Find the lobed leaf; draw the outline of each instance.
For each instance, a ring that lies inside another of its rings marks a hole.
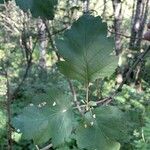
[[[51,138],[51,133],[49,125],[49,120],[47,118],[38,107],[34,106],[28,106],[23,110],[22,114],[21,114],[13,119],[13,124],[17,130],[18,128],[18,130],[23,133],[23,137],[30,140],[33,139],[35,143],[40,144],[41,144],[47,141]]]
[[[42,105],[36,106],[29,106],[24,109],[22,113],[13,119],[13,124],[15,128],[20,130],[23,134],[26,139],[33,139],[36,144],[42,144],[46,142],[51,138],[52,138],[52,143],[54,147],[62,144],[69,139],[70,136],[74,126],[74,114],[72,110],[71,98],[60,92],[53,90],[51,90],[49,94],[52,95],[44,102],[40,104]]]

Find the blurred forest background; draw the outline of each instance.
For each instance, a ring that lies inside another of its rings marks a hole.
[[[127,141],[121,141],[121,150],[150,150],[150,106],[150,52],[148,52],[150,43],[150,32],[143,38],[144,33],[148,31],[150,18],[150,0],[58,0],[58,1],[53,8],[49,8],[52,12],[45,17],[44,14],[40,18],[36,6],[33,11],[22,11],[27,8],[31,1],[24,1],[22,6],[20,7],[20,0],[15,1],[13,0],[4,2],[0,0],[0,84],[0,150],[8,149],[9,150],[43,150],[50,149],[65,150],[72,149],[77,150],[81,149],[73,142],[69,142],[61,146],[52,147],[51,140],[38,146],[31,140],[22,137],[21,133],[17,132],[12,124],[12,118],[13,118],[22,112],[23,108],[38,101],[44,101],[48,96],[49,92],[49,88],[54,86],[61,89],[67,93],[74,93],[74,88],[77,93],[78,100],[80,99],[77,105],[85,105],[84,98],[85,98],[84,87],[81,83],[76,80],[68,80],[58,69],[56,63],[62,59],[60,54],[58,52],[55,41],[56,38],[61,38],[64,32],[71,27],[74,21],[84,14],[90,14],[94,16],[100,16],[103,21],[107,23],[107,36],[114,38],[115,43],[113,48],[116,56],[119,57],[118,66],[112,75],[104,78],[96,79],[90,88],[89,95],[91,102],[91,107],[98,105],[96,99],[102,100],[103,105],[109,105],[116,106],[124,112],[131,111],[137,112],[136,115],[131,116],[131,127],[134,126],[134,131],[129,133]],[[38,1],[44,9],[47,2],[43,1],[44,2]],[[120,87],[116,95],[111,97],[112,94],[118,87]],[[138,120],[137,125],[132,124],[133,120]],[[29,132],[33,132],[29,125],[28,127]],[[39,128],[39,134],[44,137],[45,136],[41,133]],[[112,99],[105,100],[106,97],[110,97]],[[38,132],[38,128],[35,124],[35,126]],[[103,45],[108,44],[102,42]]]

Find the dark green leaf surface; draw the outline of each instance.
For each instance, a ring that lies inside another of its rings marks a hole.
[[[65,61],[58,62],[58,66],[62,73],[68,77],[82,81],[87,84],[92,81],[93,81],[98,78],[102,78],[106,76],[110,76],[114,71],[117,65],[117,59],[116,57],[112,55],[114,44],[114,40],[111,38],[107,38],[107,27],[106,23],[102,23],[102,20],[98,17],[94,17],[90,15],[84,15],[76,21],[72,26],[71,29],[67,30],[64,34],[63,39],[57,40],[56,39],[56,44],[58,51]]]
[[[50,124],[52,131],[52,143],[55,145],[59,145],[67,141],[71,134],[74,124],[74,115],[71,106],[71,101],[68,101],[68,97],[64,96],[61,97],[56,99],[53,101],[57,104],[55,106],[51,107],[50,112]]]
[[[30,139],[34,139],[35,143],[40,144],[45,142],[52,138],[52,142],[54,146],[57,146],[64,143],[64,142],[68,140],[71,134],[74,124],[74,115],[71,106],[71,102],[70,97],[69,97],[65,95],[60,92],[53,90],[50,91],[49,104],[48,101],[41,103],[40,107],[36,106],[29,106],[23,110],[23,113],[13,119],[13,122],[14,126],[22,132],[25,138]]]
[[[5,2],[2,0],[0,0],[0,4],[3,4]]]
[[[123,114],[117,107],[111,106],[103,106],[99,108],[96,108],[93,112],[93,116],[89,113],[86,114],[86,122],[85,122],[82,124],[80,126],[77,130],[77,143],[80,148],[86,148],[90,150],[115,150],[119,150],[120,148],[120,144],[116,141],[121,141],[125,139],[127,134],[127,127],[125,119]]]
[[[92,127],[87,127],[89,128],[81,127],[79,128],[78,132],[77,143],[80,148],[85,148],[89,150],[119,150],[120,148],[120,144],[117,142],[115,142],[108,139],[110,138],[105,137],[105,135],[103,133],[98,127],[94,126]]]
[[[24,11],[26,12],[26,11],[30,10],[32,14],[33,17],[40,17],[45,19],[52,20],[54,16],[54,10],[56,3],[57,5],[57,0],[16,0],[16,4]]]
[[[36,143],[40,144],[49,140],[50,138],[50,133],[49,122],[46,116],[44,116],[44,115],[40,109],[34,106],[29,106],[24,109],[22,114],[13,119],[13,123],[17,129],[18,129],[22,132],[24,137],[27,139],[33,139],[35,142]]]

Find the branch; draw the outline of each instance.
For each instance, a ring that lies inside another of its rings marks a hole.
[[[105,1],[102,5],[97,8],[98,9],[100,10],[102,8],[111,0],[106,0],[108,1]]]
[[[83,114],[83,112],[77,100],[77,97],[76,92],[72,83],[68,78],[67,82],[68,81],[70,89],[72,93],[74,101],[75,104],[77,109],[78,109],[82,116]]]
[[[48,150],[54,145],[50,144],[46,146],[45,147],[40,149],[36,144],[36,146],[37,150]]]
[[[123,80],[123,81],[116,90],[113,95],[107,98],[105,99],[107,99],[105,104],[107,104],[111,102],[116,95],[117,93],[121,91],[125,83],[129,77],[132,72],[136,67],[142,60],[150,50],[150,46],[148,46],[148,47],[138,58],[133,64],[130,68],[125,77]]]
[[[8,150],[12,150],[12,131],[10,123],[11,125],[11,107],[10,109],[11,105],[11,101],[10,88],[8,76],[7,72],[6,74],[6,80],[7,84],[6,82],[7,88],[7,95],[6,93],[7,97],[7,110],[8,120],[7,124],[8,132],[7,130],[8,134]]]
[[[61,29],[53,32],[52,35],[55,35],[60,33],[66,30],[68,27],[65,27]]]
[[[110,33],[119,35],[123,37],[131,39],[131,36],[123,34],[124,33],[120,33],[116,32],[116,33],[112,31],[111,32],[108,28],[108,32],[110,32]],[[139,39],[144,40],[144,38],[136,38],[134,39]]]
[[[37,38],[34,44],[32,49],[30,49],[27,45],[26,39],[23,40],[26,40],[22,43],[25,45],[23,45],[25,49],[26,52],[29,52],[30,57],[28,59],[28,56],[26,56],[27,58],[27,66],[24,74],[21,81],[20,82],[15,90],[12,95],[12,100],[15,99],[16,96],[19,91],[21,86],[22,86],[26,79],[29,71],[32,64],[32,55],[35,49],[36,45],[38,41],[38,38]]]
[[[20,25],[16,24],[15,20],[14,20],[11,18],[7,16],[7,18],[5,14],[1,13],[0,12],[0,17],[3,19],[1,20],[3,25],[7,28],[10,28],[9,29],[13,34],[14,30],[16,33],[19,33],[20,30],[18,26]],[[9,27],[6,25],[5,24],[5,23],[7,24],[11,27]],[[5,22],[4,24],[3,21]]]
[[[89,110],[89,105],[88,107],[89,101],[89,83],[86,87],[86,110]]]
[[[7,145],[8,143],[7,148],[8,150],[12,150],[12,129],[10,123],[11,125],[11,100],[12,98],[10,92],[10,84],[9,79],[8,72],[5,68],[5,66],[2,60],[2,68],[4,72],[6,80],[6,86],[7,90],[6,95],[6,108],[8,120],[7,121]]]
[[[57,51],[57,49],[54,43],[51,32],[50,31],[46,22],[46,20],[43,20],[43,22],[45,25],[47,33],[48,33],[48,37],[52,47],[55,52],[59,62],[60,58],[60,57]]]
[[[118,93],[119,92],[122,90],[123,86],[129,77],[132,72],[136,67],[142,60],[150,50],[150,46],[148,46],[148,47],[138,58],[130,68],[126,75],[126,76],[123,80],[123,81],[120,85],[111,96],[105,98],[97,101],[96,102],[97,105],[101,105],[105,104],[105,105],[109,104]],[[80,105],[80,108],[84,108],[87,106],[85,105]],[[74,107],[75,109],[78,107]]]
[[[121,90],[124,84],[127,80],[132,72],[136,67],[142,60],[150,50],[150,46],[148,46],[148,47],[138,58],[130,68],[126,75],[126,76],[123,81],[117,89],[116,92],[117,93]]]

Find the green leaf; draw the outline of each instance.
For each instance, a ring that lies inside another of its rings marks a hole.
[[[108,137],[114,140],[121,141],[122,141],[127,139],[128,131],[128,120],[126,118],[126,114],[125,114],[120,110],[116,107],[114,106],[103,106],[103,107],[95,109],[93,112],[96,116],[96,120],[99,126],[105,133]]]
[[[74,114],[72,108],[68,105],[70,105],[70,103],[66,104],[67,100],[64,104],[62,100],[66,100],[65,96],[64,99],[59,99],[59,103],[58,101],[54,101],[56,102],[56,106],[51,107],[50,112],[51,116],[50,117],[50,124],[52,131],[51,136],[52,134],[52,142],[54,146],[60,145],[61,144],[65,142],[66,141],[68,141],[75,123],[74,120]]]
[[[51,136],[50,137],[50,133],[49,120],[48,121],[47,116],[44,115],[40,109],[35,106],[28,106],[23,110],[22,114],[21,114],[13,119],[13,123],[16,129],[19,129],[21,133],[22,132],[24,137],[27,139],[33,139],[35,143],[40,144],[41,144],[49,140]]]
[[[4,2],[4,0],[0,0],[0,4],[3,4]]]
[[[125,120],[123,112],[120,111],[117,107],[111,106],[103,106],[99,108],[94,109],[92,114],[88,112],[85,116],[86,116],[85,122],[80,125],[76,132],[77,138],[76,136],[77,141],[77,145],[81,148],[86,148],[90,150],[96,150],[94,149],[100,150],[98,149],[107,150],[119,150],[120,148],[120,144],[117,142],[120,141],[125,140],[128,132],[127,127],[126,120]]]
[[[67,146],[63,146],[65,147],[61,147],[55,150],[69,150],[71,149]]]
[[[50,90],[49,93],[50,96],[48,101],[48,99],[44,101],[37,106],[29,106],[23,110],[22,114],[19,115],[13,119],[13,122],[14,126],[22,132],[25,138],[29,139],[33,139],[37,144],[42,144],[46,142],[51,138],[52,138],[52,143],[54,147],[65,143],[65,141],[68,141],[75,123],[74,114],[72,110],[72,108],[71,97],[65,95],[59,91],[54,90]]]
[[[7,2],[11,0],[0,0],[0,4],[5,4],[3,3]]]
[[[29,9],[31,12],[33,17],[40,17],[45,19],[52,20],[54,16],[54,11],[55,7],[57,4],[57,0],[44,0],[44,3],[43,0],[16,0],[16,4],[24,11],[27,12]]]
[[[90,15],[83,15],[83,16],[79,18],[76,22],[74,22],[71,28],[64,33],[63,38],[63,39],[56,40],[56,44],[59,54],[63,57],[65,61],[58,62],[58,66],[61,72],[68,77],[74,79],[76,79],[83,82],[87,84],[92,81],[93,81],[98,78],[102,78],[106,76],[110,76],[114,71],[116,67],[118,62],[116,57],[112,55],[112,51],[114,46],[114,40],[111,38],[107,38],[107,24],[102,22],[101,18],[99,17],[94,17]]]
[[[102,149],[103,150],[119,150],[120,148],[120,144],[116,142],[109,140],[110,139],[104,136],[106,135],[103,135],[103,132],[98,127],[94,126],[93,127],[89,127],[85,128],[86,127],[80,127],[77,132],[77,143],[80,148],[85,148],[89,150],[96,150],[94,149],[98,150]]]

